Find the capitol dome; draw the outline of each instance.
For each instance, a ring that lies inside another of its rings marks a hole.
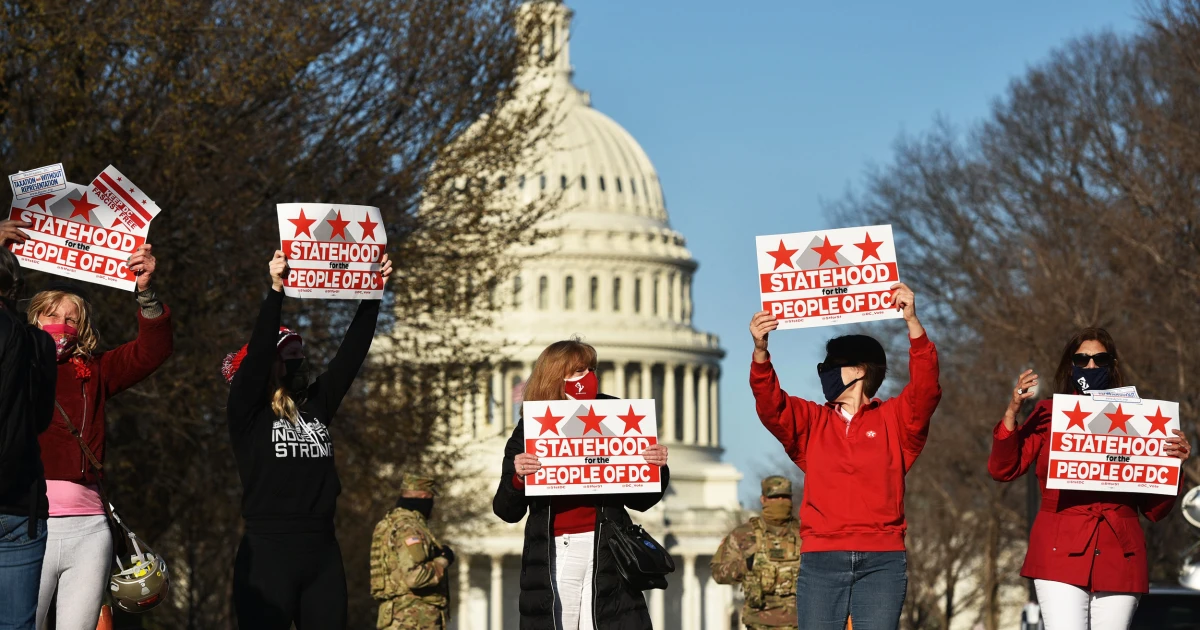
[[[460,428],[464,458],[488,473],[478,492],[494,492],[493,471],[502,457],[504,444],[520,417],[521,393],[539,353],[551,343],[576,335],[598,348],[600,391],[621,398],[655,398],[660,441],[670,447],[671,482],[663,502],[635,518],[673,553],[678,567],[667,590],[646,593],[655,629],[727,628],[734,605],[733,590],[714,582],[708,564],[722,537],[737,524],[739,471],[721,460],[719,406],[722,349],[716,336],[693,327],[692,279],[698,268],[681,234],[671,228],[662,187],[652,161],[631,134],[609,117],[591,107],[589,95],[573,86],[569,52],[570,10],[555,0],[523,4],[522,17],[538,12],[535,55],[553,52],[551,64],[541,63],[523,82],[531,94],[544,95],[551,109],[552,129],[527,165],[501,177],[498,185],[510,195],[505,202],[527,204],[541,195],[562,194],[559,211],[540,225],[554,234],[521,253],[521,267],[505,290],[496,292],[500,307],[493,329],[485,333],[502,351],[475,390],[466,396]],[[517,626],[515,586],[523,544],[522,526],[491,522],[486,536],[463,542],[461,555],[469,555],[470,576],[459,580],[459,629],[492,630]]]

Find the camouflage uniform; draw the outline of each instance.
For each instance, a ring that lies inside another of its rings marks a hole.
[[[376,626],[378,630],[442,630],[447,626],[449,618],[449,587],[445,567],[434,561],[443,554],[443,548],[429,529],[423,515],[415,511],[398,507],[389,512],[377,525],[373,535],[370,559],[371,593],[374,598],[381,601]],[[412,475],[404,475],[402,490],[433,491],[433,480]]]
[[[749,630],[790,628],[797,629],[797,612],[795,602],[795,592],[800,560],[799,522],[794,515],[781,525],[769,524],[760,517],[754,517],[736,528],[723,539],[711,562],[712,576],[720,584],[742,584],[745,602],[742,612],[742,621]],[[762,480],[762,497],[791,497],[791,482],[784,477],[772,476]]]

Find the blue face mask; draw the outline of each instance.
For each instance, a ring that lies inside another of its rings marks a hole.
[[[1111,383],[1111,369],[1107,367],[1083,368],[1073,366],[1072,373],[1072,379],[1079,394],[1086,394],[1092,391],[1103,390],[1108,389]]]
[[[842,367],[836,367],[823,371],[819,371],[819,375],[822,385],[823,392],[828,402],[834,402],[852,385],[856,382],[863,379],[862,377],[855,379],[849,383],[844,383],[842,377]]]

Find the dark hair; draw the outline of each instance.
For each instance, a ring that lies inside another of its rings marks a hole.
[[[826,347],[826,357],[823,365],[827,366],[860,367],[864,368],[863,385],[864,394],[869,398],[874,397],[886,377],[887,371],[887,359],[882,345],[874,338],[864,335],[847,335],[828,340]]]
[[[1055,374],[1055,393],[1073,395],[1078,394],[1078,389],[1072,378],[1073,367],[1072,358],[1084,341],[1096,341],[1102,344],[1107,352],[1113,356],[1113,364],[1110,370],[1111,374],[1110,387],[1116,388],[1125,385],[1120,369],[1120,363],[1117,347],[1112,337],[1104,328],[1090,327],[1081,330],[1071,337],[1065,345],[1061,359]]]
[[[0,298],[10,302],[14,302],[23,285],[21,266],[17,258],[9,249],[0,247]]]

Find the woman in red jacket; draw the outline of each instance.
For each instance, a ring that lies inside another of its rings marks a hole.
[[[1141,593],[1148,592],[1148,574],[1144,536],[1138,518],[1139,512],[1153,522],[1161,519],[1172,510],[1176,496],[1046,489],[1049,450],[1046,446],[1051,427],[1052,399],[1040,401],[1024,424],[1017,427],[1015,418],[1022,401],[1033,397],[1039,378],[1029,369],[1020,376],[1002,420],[994,429],[992,449],[987,468],[996,481],[1013,481],[1034,465],[1042,490],[1041,509],[1035,519],[1021,576],[1033,579],[1047,630],[1123,630],[1129,627]],[[1055,376],[1056,393],[1077,395],[1124,385],[1116,345],[1107,330],[1089,327],[1074,335],[1066,344]],[[1186,461],[1191,447],[1178,429],[1173,437],[1165,439],[1164,453]]]
[[[931,418],[941,398],[937,352],[916,315],[914,294],[900,282],[891,287],[891,303],[901,310],[908,329],[910,381],[897,397],[884,401],[873,398],[887,373],[886,356],[878,340],[862,335],[843,336],[828,341],[826,359],[816,367],[826,401],[825,405],[786,395],[780,385],[767,350],[767,335],[779,325],[769,312],[757,312],[750,325],[755,348],[749,376],[759,418],[806,476],[800,512],[801,562],[796,601],[799,627],[808,630],[844,630],[851,615],[858,630],[897,629],[907,588],[904,502],[905,476],[924,448]]]
[[[173,346],[170,313],[158,299],[150,284],[156,264],[149,245],[142,245],[127,263],[136,276],[139,333],[136,339],[108,351],[98,351],[98,336],[91,324],[90,304],[71,288],[43,291],[35,295],[28,308],[29,320],[54,338],[58,362],[55,409],[50,427],[39,438],[49,504],[48,539],[38,599],[38,628],[44,627],[50,603],[57,592],[56,627],[60,630],[95,630],[113,559],[112,539],[97,484],[100,479],[71,430],[77,431],[93,455],[103,464],[105,453],[105,401],[148,377],[172,354]]]

